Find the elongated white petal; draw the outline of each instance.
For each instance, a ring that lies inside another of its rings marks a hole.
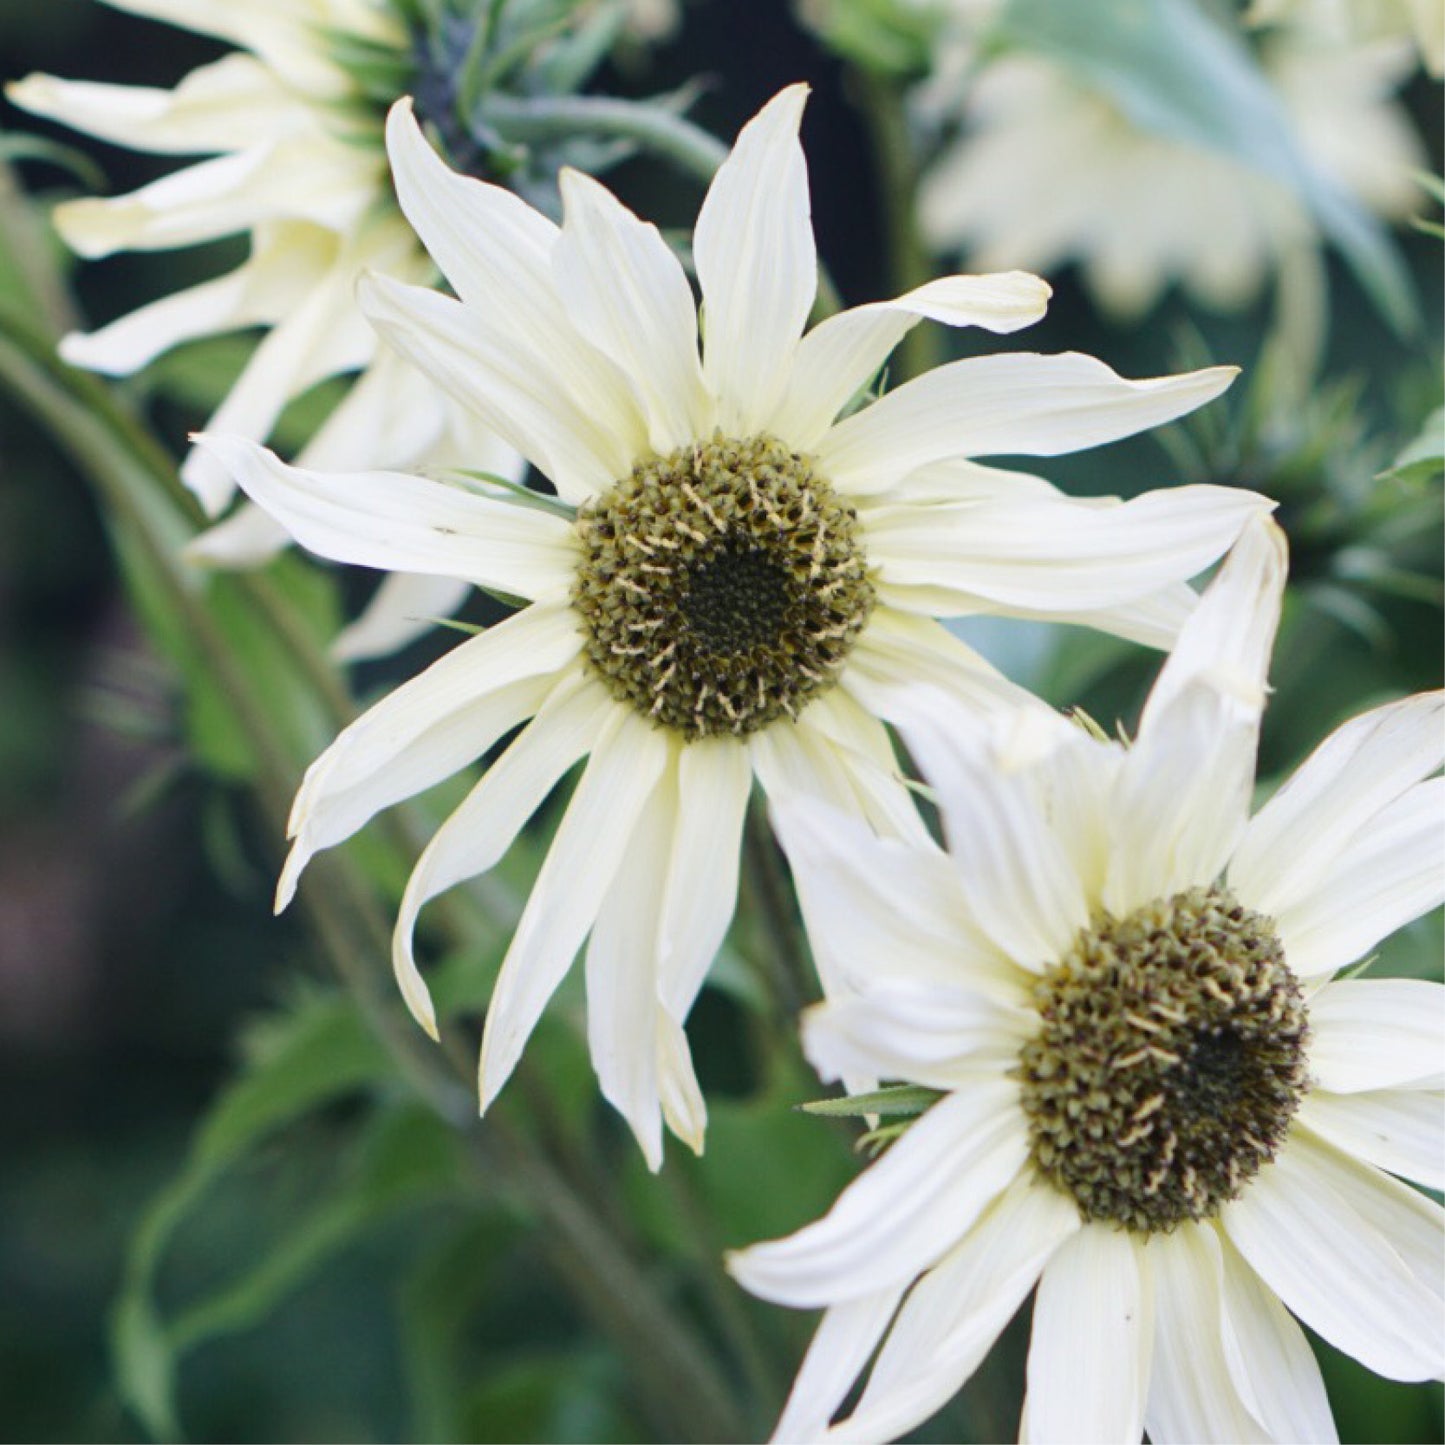
[[[231,54],[191,72],[171,89],[66,80],[36,73],[6,87],[7,98],[20,107],[118,145],[161,154],[194,155],[245,148],[265,139],[273,139],[311,121],[308,107],[296,100],[266,68],[249,55]]]
[[[564,208],[564,228],[551,256],[558,293],[574,325],[591,344],[614,362],[631,383],[647,421],[649,444],[662,455],[712,431],[712,409],[703,387],[694,298],[681,264],[653,225],[641,221],[599,183],[575,170],[563,169],[559,181]]]
[[[1407,698],[1361,714],[1329,735],[1251,821],[1230,866],[1231,884],[1249,906],[1272,915],[1292,903],[1375,815],[1417,782],[1439,769],[1445,757],[1445,694],[1434,692]]]
[[[184,554],[188,561],[202,565],[226,568],[245,568],[263,565],[291,544],[292,537],[285,527],[260,506],[248,501],[237,508],[222,521],[200,533],[185,548]]]
[[[818,449],[820,467],[842,491],[861,494],[882,492],[916,468],[947,458],[999,455],[1058,455],[1116,440],[1182,416],[1220,395],[1238,372],[1228,367],[1148,380],[1127,381],[1097,359],[1074,353],[1055,355],[1011,353],[952,362],[917,378],[831,429]]]
[[[398,910],[393,936],[393,967],[403,994],[418,1021],[435,1036],[435,1022],[430,1001],[415,962],[413,932],[418,914],[427,901],[464,879],[485,872],[501,859],[523,826],[574,762],[588,753],[616,709],[604,691],[575,672],[553,685],[529,725],[499,758],[435,834],[411,874]]]
[[[775,408],[791,373],[797,346],[816,294],[817,258],[811,223],[806,164],[797,135],[809,88],[798,83],[781,91],[746,125],[712,181],[696,222],[693,251],[705,312],[704,377],[719,406],[718,421],[725,433],[744,436],[761,429]]]
[[[1381,1090],[1337,1095],[1316,1088],[1304,1099],[1299,1115],[1300,1122],[1341,1151],[1394,1174],[1436,1190],[1445,1189],[1445,1107],[1437,1090]]]
[[[1144,1424],[1154,1445],[1193,1445],[1200,1441],[1265,1442],[1271,1438],[1252,1414],[1238,1390],[1226,1356],[1222,1303],[1223,1288],[1221,1246],[1211,1226],[1188,1224],[1172,1232],[1149,1239],[1149,1258],[1154,1287],[1155,1338]]]
[[[1270,653],[1279,618],[1288,567],[1283,533],[1265,516],[1251,523],[1188,621],[1144,708],[1136,741],[1126,755],[1113,796],[1115,843],[1104,894],[1105,905],[1117,916],[1192,885],[1208,885],[1220,874],[1247,821]]]
[[[872,1354],[894,1314],[904,1291],[900,1288],[891,1288],[830,1308],[824,1314],[797,1375],[782,1414],[770,1439],[777,1445],[806,1445],[823,1437],[830,1420]]]
[[[670,741],[629,709],[616,706],[593,744],[591,757],[534,884],[497,981],[484,1030],[479,1073],[480,1106],[485,1111],[511,1073],[542,1010],[590,930],[618,868],[628,850],[636,822],[665,765]]]
[[[660,775],[642,805],[610,885],[602,896],[586,951],[587,1032],[590,1054],[602,1093],[628,1122],[650,1169],[655,1173],[663,1163],[662,1118],[656,1042],[659,962],[657,944],[662,897],[657,881],[665,877],[678,813],[678,795],[672,767]],[[609,753],[598,751],[597,766],[609,767]],[[667,745],[674,755],[680,746],[673,740]],[[591,857],[582,866],[596,866]]]
[[[1225,1236],[1216,1232],[1222,1255],[1221,1297],[1224,1352],[1237,1390],[1271,1441],[1317,1441],[1327,1445],[1338,1439],[1318,1362],[1303,1332],[1272,1291],[1264,1285]]]
[[[560,234],[556,226],[510,191],[450,171],[420,132],[407,97],[394,104],[387,120],[387,144],[401,208],[464,304],[459,322],[462,337],[471,332],[473,348],[493,359],[487,366],[512,379],[509,388],[558,405],[559,423],[579,427],[607,459],[608,482],[625,475],[646,446],[646,429],[632,391],[614,363],[579,333],[558,293],[552,262]]]
[[[1013,772],[1005,750],[1008,741],[983,734],[963,738],[939,716],[900,722],[906,742],[935,792],[943,818],[953,864],[971,916],[997,947],[1022,968],[1041,972],[1065,952],[1089,919],[1089,903],[1072,855],[1052,829],[1037,794]],[[1077,745],[1072,735],[1062,745]]]
[[[1086,1225],[1063,1243],[1044,1267],[1035,1301],[1027,1376],[1027,1440],[1032,1445],[1115,1445],[1139,1440],[1142,1432],[1153,1341],[1153,1287],[1149,1275],[1150,1256],[1129,1233],[1108,1226]]]
[[[889,976],[861,993],[832,997],[804,1015],[804,1049],[809,1061],[825,1081],[863,1077],[906,1081],[944,1090],[973,1088],[980,1076],[1002,1076],[1016,1066],[1021,1047],[1038,1032],[1038,1013],[1023,1006],[1026,995],[1018,989],[1019,1003],[1012,1003],[982,989],[919,982]],[[911,894],[896,896],[895,911],[911,904]]]
[[[1320,1087],[1333,1093],[1347,1094],[1393,1088],[1439,1089],[1445,1081],[1445,990],[1432,981],[1402,979],[1361,979],[1333,981],[1314,994],[1308,1005],[1310,1031],[1309,1068]]]
[[[352,722],[308,769],[292,809],[290,831],[295,840],[278,888],[278,909],[290,901],[299,874],[312,855],[349,837],[377,812],[440,781],[481,754],[543,701],[557,673],[577,656],[580,646],[570,608],[536,605],[465,642]]]
[[[799,450],[812,450],[844,407],[875,374],[898,343],[923,318],[955,326],[977,326],[1005,335],[1035,322],[1043,316],[1051,290],[1042,279],[1019,271],[990,275],[941,277],[890,301],[861,305],[826,319],[802,338],[784,393],[765,429]]]
[[[835,1427],[826,1438],[860,1443],[898,1438],[920,1423],[950,1399],[974,1371],[1032,1287],[1052,1254],[1081,1227],[1079,1215],[1072,1202],[1050,1187],[1038,1185],[1025,1172],[988,1208],[971,1231],[917,1283],[900,1311],[854,1413]]]
[[[1294,1314],[1336,1346],[1386,1378],[1408,1380],[1436,1378],[1445,1367],[1440,1333],[1441,1210],[1412,1190],[1311,1140],[1297,1127],[1278,1156],[1221,1215],[1227,1235],[1252,1268]]]
[[[1017,1102],[1017,1086],[1008,1080],[980,1081],[970,1092],[948,1095],[915,1122],[895,1145],[846,1188],[827,1215],[784,1240],[757,1245],[729,1256],[728,1267],[745,1288],[765,1299],[804,1308],[836,1304],[902,1285],[937,1261],[1022,1168],[1027,1154],[1027,1126]]]
[[[1155,491],[1114,506],[1083,505],[1065,496],[925,507],[903,505],[869,509],[863,513],[869,554],[885,584],[957,592],[959,603],[944,613],[967,612],[973,599],[983,599],[1004,614],[1016,609],[1067,619],[1076,613],[1101,610],[1145,597],[1197,575],[1232,546],[1247,523],[1271,505],[1257,494],[1233,488],[1202,486]]]
[[[381,276],[363,277],[356,291],[361,308],[377,331],[456,400],[544,473],[568,502],[579,503],[631,471],[634,448],[624,445],[603,414],[585,410],[580,391],[574,392],[562,372],[525,363],[526,357],[502,334],[494,334],[462,304],[423,288],[401,285]],[[640,431],[634,440],[639,449],[645,439]]]
[[[1291,968],[1302,979],[1329,973],[1367,955],[1377,943],[1445,900],[1445,780],[1436,778],[1418,784],[1376,814],[1313,880],[1299,879],[1289,903],[1274,914]]]
[[[271,452],[243,438],[205,435],[196,439],[198,447],[218,458],[249,496],[278,519],[305,548],[332,560],[393,571],[416,572],[458,578],[527,599],[568,589],[575,571],[577,551],[575,532],[564,519],[534,507],[494,500],[418,476],[397,472],[321,472],[285,465]]]
[[[388,656],[430,631],[440,619],[451,618],[472,591],[470,582],[432,575],[400,572],[387,574],[360,615],[337,635],[329,650],[333,659],[339,662],[356,662]]]

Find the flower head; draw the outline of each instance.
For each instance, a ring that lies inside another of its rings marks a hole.
[[[480,1073],[484,1106],[502,1086],[551,992],[588,936],[589,1039],[602,1086],[658,1163],[662,1121],[697,1146],[704,1116],[681,1028],[734,910],[741,824],[754,777],[784,817],[799,797],[827,798],[892,836],[925,836],[880,720],[899,719],[921,677],[957,708],[1019,707],[1029,701],[949,635],[932,615],[984,610],[1085,621],[1165,646],[1196,599],[1187,584],[1268,502],[1234,488],[1182,488],[1123,503],[1071,502],[1042,480],[982,467],[969,459],[996,452],[1053,455],[1132,433],[1199,406],[1229,384],[1229,369],[1129,382],[1090,357],[1014,354],[954,362],[840,418],[909,328],[923,318],[1010,332],[1042,314],[1048,287],[1032,276],[952,277],[831,318],[804,334],[818,277],[799,127],[806,91],[791,86],[745,127],[703,202],[693,248],[707,326],[700,356],[698,308],[685,270],[661,237],[588,176],[564,171],[560,228],[507,191],[450,172],[401,104],[387,129],[400,202],[460,299],[373,276],[361,287],[364,307],[384,336],[544,473],[556,498],[393,473],[338,475],[285,466],[254,444],[214,437],[208,449],[305,546],[339,560],[460,578],[531,603],[376,705],[312,766],[297,798],[282,904],[310,856],[353,833],[374,813],[466,765],[530,718],[421,856],[400,908],[394,965],[412,1012],[432,1031],[436,1018],[413,956],[412,925],[428,898],[495,863],[533,811],[580,757],[590,756],[504,961],[486,1024]]]
[[[1419,980],[1333,978],[1383,938],[1445,898],[1441,695],[1414,696],[1345,723],[1251,819],[1255,745],[1286,568],[1282,534],[1266,519],[1247,530],[1166,661],[1129,747],[1036,718],[1010,736],[962,742],[926,725],[907,736],[939,799],[951,852],[870,837],[833,815],[796,823],[793,859],[814,944],[856,991],[819,1004],[805,1023],[805,1047],[826,1078],[898,1080],[935,1089],[940,1097],[816,1224],[732,1257],[733,1272],[753,1292],[787,1305],[828,1308],[778,1432],[783,1438],[889,1439],[915,1427],[959,1389],[1036,1284],[1023,1438],[1038,1441],[1324,1440],[1335,1436],[1317,1365],[1290,1313],[1382,1375],[1423,1380],[1441,1372],[1442,1210],[1390,1174],[1439,1188],[1445,1173],[1440,1094],[1445,988]],[[853,1414],[830,1429],[828,1422],[882,1339],[882,1348]]]

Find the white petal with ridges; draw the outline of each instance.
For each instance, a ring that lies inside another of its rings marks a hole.
[[[590,758],[537,877],[502,966],[487,1015],[479,1068],[480,1105],[485,1111],[511,1073],[542,1010],[589,932],[629,846],[635,825],[666,764],[670,740],[629,709],[615,705],[593,742]]]
[[[418,572],[468,580],[476,585],[529,599],[545,593],[563,593],[571,586],[578,554],[575,530],[564,519],[538,508],[491,499],[426,478],[399,472],[320,472],[284,464],[271,452],[240,437],[203,435],[194,439],[201,450],[217,457],[248,495],[280,521],[301,545],[327,559],[391,571]]]
[[[338,633],[329,650],[332,660],[341,663],[357,662],[388,656],[430,631],[442,619],[453,617],[473,590],[469,582],[449,577],[401,572],[387,574],[359,616]]]
[[[1176,376],[1134,381],[1120,377],[1099,360],[1079,354],[1011,353],[952,362],[915,379],[831,429],[818,449],[819,467],[840,491],[859,494],[880,493],[918,467],[948,458],[1000,455],[1058,455],[1117,440],[1189,413],[1220,395],[1238,372],[1227,366]]]
[[[749,1291],[773,1302],[802,1307],[832,1305],[904,1284],[937,1261],[1016,1175],[1027,1157],[1027,1125],[1017,1101],[1017,1084],[1002,1080],[981,1081],[968,1092],[947,1096],[926,1113],[878,1160],[846,1188],[827,1215],[785,1239],[757,1245],[729,1256],[728,1268]]]
[[[1407,1262],[1423,1224],[1432,1229],[1438,1251],[1441,1234],[1439,1208],[1382,1174],[1354,1164],[1296,1129],[1281,1152],[1222,1214],[1223,1229],[1250,1266],[1296,1316],[1336,1346],[1379,1375],[1402,1380],[1434,1379],[1444,1368],[1439,1299],[1440,1260],[1427,1279]],[[1356,1192],[1362,1185],[1374,1197],[1375,1207],[1362,1214]],[[1421,1219],[1421,1210],[1434,1210],[1435,1219]]]
[[[1346,979],[1326,984],[1308,1000],[1310,1030],[1309,1071],[1320,1087],[1334,1093],[1353,1093],[1393,1088],[1439,1089],[1445,1081],[1445,989],[1435,982],[1411,979]]]
[[[1334,1147],[1369,1164],[1432,1189],[1445,1190],[1445,1107],[1437,1090],[1386,1090],[1339,1094],[1314,1089],[1303,1101],[1298,1120]]]
[[[1317,878],[1322,868],[1338,856],[1367,822],[1409,788],[1438,769],[1445,758],[1445,694],[1436,691],[1403,699],[1352,718],[1327,737],[1253,818],[1230,866],[1233,884],[1250,906],[1271,914],[1286,906]]]
[[[1153,1336],[1153,1289],[1149,1274],[1149,1254],[1130,1234],[1107,1225],[1089,1224],[1065,1241],[1044,1267],[1035,1299],[1032,1334],[1027,1366],[1027,1430],[1020,1437],[1033,1445],[1120,1445],[1140,1440],[1149,1383]]]
[[[992,275],[940,277],[891,301],[861,305],[826,319],[801,338],[792,371],[776,410],[763,427],[797,450],[812,450],[847,403],[866,385],[913,326],[925,319],[953,326],[980,326],[995,333],[1008,334],[1041,319],[1052,291],[1042,279],[1019,271]]]
[[[775,409],[789,380],[797,347],[817,291],[817,255],[811,224],[806,162],[797,136],[809,87],[796,83],[777,94],[742,130],[728,158],[720,165],[701,207],[694,232],[693,252],[705,313],[704,378],[718,405],[719,424],[728,435],[746,436],[762,429]]]

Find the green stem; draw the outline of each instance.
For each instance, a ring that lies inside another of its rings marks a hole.
[[[933,263],[917,229],[918,171],[915,150],[900,90],[889,79],[860,69],[850,74],[869,133],[883,192],[881,210],[884,219],[886,256],[893,289],[900,295],[933,279]],[[933,368],[944,359],[942,329],[927,323],[913,326],[895,353],[891,368],[894,387]]]

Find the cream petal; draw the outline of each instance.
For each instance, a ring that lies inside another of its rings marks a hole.
[[[562,233],[551,255],[558,294],[576,328],[628,378],[646,418],[650,447],[663,455],[712,432],[711,404],[703,386],[694,298],[682,265],[653,225],[642,222],[603,186],[579,172],[564,168],[558,180],[565,211]]]
[[[818,449],[819,467],[841,491],[863,495],[884,491],[915,469],[946,458],[997,455],[1058,455],[1126,437],[1191,412],[1221,394],[1238,371],[1224,366],[1178,376],[1133,381],[1120,377],[1102,362],[1080,354],[1009,353],[952,362],[913,380],[831,429]]]
[[[531,365],[505,334],[478,324],[475,313],[460,303],[424,288],[405,286],[376,275],[363,277],[356,291],[362,310],[378,332],[464,407],[470,409],[503,440],[547,475],[564,499],[577,505],[630,472],[634,453],[608,424],[607,413],[588,412],[563,370]],[[646,439],[639,430],[638,446]]]
[[[1328,736],[1251,821],[1230,865],[1231,884],[1250,906],[1266,913],[1278,912],[1307,889],[1371,819],[1411,787],[1440,768],[1445,758],[1445,693],[1434,692],[1401,699],[1351,719]]]
[[[520,830],[572,765],[587,753],[614,716],[615,706],[603,690],[574,672],[545,690],[545,679],[536,690],[544,693],[532,722],[502,754],[432,838],[413,870],[399,906],[393,937],[393,967],[403,994],[416,1019],[435,1037],[435,1018],[415,961],[413,936],[417,916],[425,903],[462,880],[485,872],[501,860]]]
[[[1430,1231],[1438,1254],[1442,1234],[1439,1208],[1385,1175],[1352,1162],[1295,1130],[1278,1156],[1222,1214],[1223,1229],[1249,1265],[1295,1315],[1338,1348],[1386,1378],[1406,1380],[1437,1378],[1445,1366],[1441,1353],[1439,1283],[1442,1261],[1435,1258],[1428,1277],[1410,1262],[1425,1253],[1416,1244],[1423,1231]],[[1372,1201],[1366,1209],[1359,1208],[1364,1192]]]
[[[1120,1445],[1141,1439],[1153,1344],[1153,1292],[1148,1255],[1128,1232],[1090,1223],[1066,1240],[1045,1265],[1035,1298],[1032,1334],[1027,1366],[1027,1433],[1020,1436],[1035,1445]]]
[[[705,315],[704,377],[718,405],[718,423],[727,435],[748,435],[762,429],[775,409],[791,374],[799,341],[816,294],[817,256],[811,224],[806,162],[797,136],[809,87],[795,83],[778,93],[745,127],[711,183],[697,220],[692,247]]]
[[[766,1300],[806,1308],[833,1305],[904,1285],[938,1259],[1018,1173],[1027,1157],[1027,1130],[1012,1080],[981,1080],[969,1092],[948,1095],[918,1119],[896,1143],[845,1189],[826,1216],[783,1240],[757,1245],[729,1256],[728,1267],[745,1288]]]
[[[266,68],[249,55],[229,54],[188,74],[172,89],[73,81],[36,73],[6,87],[7,98],[22,108],[115,144],[159,154],[195,155],[247,148],[315,124],[312,109],[292,96]]]
[[[566,520],[537,508],[487,498],[422,477],[398,472],[321,472],[286,465],[271,452],[243,438],[207,435],[196,438],[197,447],[218,459],[253,500],[270,512],[308,550],[332,560],[386,570],[415,572],[465,579],[479,586],[530,599],[545,593],[565,593],[576,571],[576,534]]]
[[[1143,709],[1137,737],[1122,764],[1112,802],[1115,843],[1104,894],[1105,906],[1118,917],[1191,885],[1212,883],[1223,869],[1247,821],[1270,654],[1279,619],[1287,570],[1287,554],[1282,531],[1265,516],[1252,521],[1186,624]]]
[[[306,861],[318,851],[345,840],[380,810],[426,789],[473,760],[540,705],[556,674],[576,658],[581,647],[569,607],[537,604],[465,642],[350,723],[308,769],[292,809],[290,831],[295,841],[278,889],[278,908],[287,905]]]
[[[680,809],[674,764],[665,768],[641,807],[610,884],[600,901],[586,951],[587,1035],[591,1058],[603,1096],[625,1117],[651,1170],[656,1173],[663,1164],[662,1119],[656,1035],[659,960],[657,946],[662,898],[658,883],[665,877]],[[674,757],[681,745],[670,739],[665,746]],[[608,755],[598,752],[598,765],[610,766]],[[582,866],[594,867],[593,857]]]
[[[338,634],[329,649],[332,659],[340,663],[358,662],[388,656],[430,631],[438,620],[453,616],[473,590],[470,582],[442,576],[401,572],[386,575],[361,614]]]
[[[1432,981],[1404,979],[1357,979],[1330,982],[1311,997],[1308,1007],[1310,1031],[1309,1060],[1310,1073],[1320,1087],[1333,1093],[1350,1094],[1390,1088],[1439,1089],[1445,1082],[1445,988]]]
[[[866,1442],[895,1439],[909,1431],[945,1404],[971,1375],[1035,1283],[1051,1255],[1081,1227],[1078,1212],[1072,1202],[1050,1188],[1036,1184],[1025,1171],[985,1211],[974,1228],[915,1285],[893,1325],[855,1412],[828,1433],[828,1440]]]
[[[1376,944],[1445,900],[1445,781],[1439,778],[1420,783],[1378,812],[1312,880],[1299,879],[1288,903],[1273,914],[1292,970],[1303,979],[1329,973],[1369,954]]]
[[[1272,504],[1254,493],[1227,487],[1189,486],[1151,492],[1114,506],[1082,505],[1065,496],[939,506],[883,506],[863,512],[868,554],[884,584],[957,595],[956,604],[939,610],[946,615],[974,610],[975,599],[984,599],[992,611],[1008,614],[1018,609],[1063,620],[1142,599],[1199,574],[1235,543],[1244,527]]]
[[[980,276],[958,275],[936,279],[891,301],[862,305],[825,319],[802,338],[783,394],[764,428],[801,452],[814,449],[836,417],[877,372],[897,344],[923,318],[954,326],[979,326],[996,333],[1009,334],[1042,318],[1052,289],[1041,279],[1020,271]]]
[[[292,538],[285,528],[262,508],[248,501],[242,504],[223,521],[198,534],[184,549],[185,559],[198,565],[241,569],[263,565],[289,546]]]
[[[1221,1248],[1213,1229],[1207,1225],[1188,1224],[1170,1233],[1149,1238],[1148,1249],[1154,1288],[1155,1337],[1144,1421],[1150,1441],[1157,1445],[1192,1445],[1200,1441],[1266,1442],[1271,1438],[1252,1414],[1236,1386],[1226,1355],[1222,1303],[1223,1290]]]
[[[689,1046],[681,1023],[662,1008],[656,1017],[660,1101],[664,1120],[670,1131],[698,1155],[702,1154],[707,1118],[706,1105],[692,1065]]]
[[[824,1081],[866,1077],[907,1081],[942,1090],[969,1089],[982,1077],[1001,1077],[1017,1066],[1021,1049],[1038,1031],[1038,1012],[995,997],[985,990],[888,977],[863,992],[834,997],[804,1014],[804,1054]],[[876,970],[880,955],[871,956]],[[1020,1005],[1027,997],[1018,989]]]
[[[585,939],[629,847],[636,823],[666,764],[670,741],[631,710],[616,705],[593,744],[591,756],[531,891],[499,975],[484,1027],[479,1073],[480,1106],[485,1111],[511,1073],[540,1014]]]
[[[625,475],[647,446],[647,431],[632,390],[623,374],[606,355],[589,344],[572,320],[556,285],[553,260],[560,233],[555,225],[509,190],[453,173],[427,143],[412,113],[411,101],[405,97],[393,106],[387,121],[387,143],[400,206],[463,303],[464,327],[473,334],[474,349],[495,359],[487,366],[513,379],[510,390],[526,391],[544,405],[551,398],[568,424],[605,440],[600,449],[608,457],[607,482]]]
[[[1277,1298],[1248,1266],[1227,1239],[1215,1231],[1222,1255],[1221,1298],[1224,1351],[1235,1387],[1271,1440],[1320,1442],[1329,1445],[1338,1440],[1320,1369],[1305,1335]]]
[[[823,1438],[830,1419],[867,1363],[897,1309],[903,1290],[891,1288],[826,1310],[798,1372],[781,1417],[770,1439],[776,1445],[805,1445]]]
[[[1371,1165],[1436,1190],[1445,1189],[1445,1112],[1438,1090],[1382,1090],[1338,1095],[1317,1089],[1306,1096],[1299,1113],[1300,1122],[1336,1148]]]

